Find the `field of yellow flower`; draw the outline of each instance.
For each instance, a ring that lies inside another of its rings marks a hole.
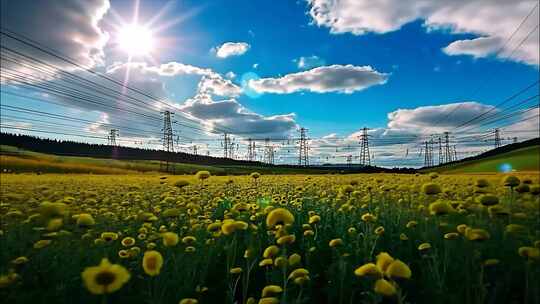
[[[382,174],[360,175],[310,175],[276,176],[257,174],[234,177],[215,177],[203,171],[194,176],[120,175],[116,176],[1,174],[0,229],[0,299],[6,303],[353,303],[540,303],[540,190],[538,173],[509,175],[402,175]]]

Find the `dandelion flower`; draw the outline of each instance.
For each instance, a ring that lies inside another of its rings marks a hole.
[[[122,246],[126,247],[130,247],[134,245],[136,241],[135,240],[133,237],[127,237],[123,238],[121,242]]]
[[[291,280],[291,279],[293,280],[300,277],[309,276],[309,272],[307,269],[303,268],[298,268],[290,273],[288,279]]]
[[[395,286],[390,282],[384,279],[378,279],[375,283],[374,287],[374,291],[378,294],[388,297],[395,295],[397,291]]]
[[[394,260],[389,254],[385,252],[380,252],[376,257],[376,264],[379,269],[384,272],[387,268]]]
[[[473,241],[482,241],[486,240],[490,238],[490,233],[483,229],[479,229],[467,228],[465,232],[465,236],[468,240]]]
[[[525,247],[520,247],[518,250],[519,255],[523,257],[531,259],[538,260],[540,259],[540,250],[539,248],[524,246]]]
[[[419,251],[424,252],[430,250],[432,247],[430,243],[423,243],[419,245],[418,248]]]
[[[122,266],[118,264],[112,264],[105,258],[101,260],[100,265],[85,268],[81,275],[85,286],[92,294],[103,294],[115,292],[120,289],[123,285],[129,281],[130,275],[128,271]]]
[[[163,245],[167,247],[171,247],[176,246],[179,242],[179,235],[173,232],[166,232],[162,234],[162,237]]]
[[[399,260],[394,260],[394,261],[390,263],[386,270],[386,276],[393,279],[398,278],[404,279],[408,279],[411,277],[412,273],[410,269],[406,264]]]
[[[52,241],[50,240],[40,240],[35,243],[34,242],[33,248],[38,249],[44,248],[45,247],[51,244]]]
[[[87,227],[95,225],[95,221],[91,214],[85,213],[78,215],[76,223],[78,227]]]
[[[185,298],[181,300],[180,300],[179,304],[198,304],[198,300],[193,298]]]
[[[329,246],[332,247],[337,247],[342,245],[343,244],[343,240],[340,238],[335,238],[337,239],[333,239],[329,242]]]
[[[288,259],[288,264],[291,266],[295,266],[299,264],[300,264],[301,260],[301,256],[299,254],[295,253],[291,255],[290,255]]]
[[[278,208],[273,210],[267,215],[266,222],[267,227],[272,228],[276,225],[279,224],[290,224],[294,223],[294,217],[292,213],[286,209],[282,208]]]
[[[151,250],[144,253],[142,265],[145,272],[147,274],[151,276],[155,276],[159,274],[163,265],[163,259],[162,254],[157,251]]]
[[[278,254],[279,252],[279,247],[275,246],[276,245],[271,245],[264,250],[263,255],[264,258],[272,258]]]
[[[264,297],[259,300],[258,304],[279,304],[280,302],[280,300],[278,298],[274,297]]]
[[[312,215],[314,216],[310,216],[309,220],[309,224],[315,224],[319,222],[320,222],[321,218],[319,215]]]
[[[483,205],[486,206],[491,206],[495,205],[499,203],[499,199],[497,196],[490,194],[482,194],[482,195],[478,197],[478,202]]]
[[[441,188],[438,184],[432,183],[427,183],[423,185],[422,186],[422,190],[425,194],[430,195],[435,195],[440,193],[441,192]]]
[[[283,290],[280,286],[276,285],[268,285],[264,287],[262,291],[262,296],[263,298],[275,295],[281,293]]]
[[[231,268],[229,272],[232,274],[238,274],[242,273],[243,269],[240,267],[233,267],[235,268]]]
[[[378,266],[373,263],[367,263],[357,268],[354,272],[355,275],[359,277],[367,276],[368,277],[381,278],[382,276],[382,272],[381,270]]]

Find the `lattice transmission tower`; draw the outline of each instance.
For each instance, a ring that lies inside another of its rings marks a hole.
[[[226,158],[230,158],[229,150],[230,144],[231,143],[230,136],[226,133],[224,133],[224,136],[222,144],[224,154],[223,157]]]
[[[264,162],[268,164],[274,164],[275,159],[274,158],[274,149],[273,145],[270,144],[270,139],[266,137],[265,141],[264,158]]]
[[[359,138],[361,147],[360,148],[360,164],[364,166],[370,166],[371,164],[371,160],[369,148],[369,141],[368,128],[364,127],[362,130],[362,133]]]
[[[307,133],[307,129],[303,128],[300,128],[299,151],[298,164],[300,166],[309,166],[309,155],[308,151],[309,149],[308,144]]]
[[[116,129],[111,129],[108,136],[107,135],[108,141],[108,145],[113,146],[117,146],[116,139],[119,135],[119,131]]]
[[[255,161],[256,159],[256,150],[255,141],[253,141],[250,137],[248,140],[248,153],[247,157],[249,161]]]
[[[164,121],[163,130],[162,128],[163,136],[163,151],[167,152],[165,156],[165,160],[160,162],[160,168],[162,171],[169,172],[170,166],[170,153],[174,152],[174,140],[173,133],[171,117],[175,114],[169,110],[163,112]]]
[[[493,131],[495,132],[494,139],[494,144],[495,148],[499,148],[501,145],[500,131],[499,128],[497,128]]]

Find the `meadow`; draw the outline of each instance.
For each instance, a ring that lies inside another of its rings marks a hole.
[[[214,176],[204,170],[191,176],[130,175],[1,174],[0,231],[0,297],[4,303],[386,303],[540,303],[540,190],[538,173],[441,175],[436,173],[409,175],[385,174],[345,175],[262,175],[258,173],[234,177]]]

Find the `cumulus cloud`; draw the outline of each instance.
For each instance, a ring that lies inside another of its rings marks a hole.
[[[82,65],[88,67],[93,67],[103,62],[103,48],[109,39],[108,34],[101,30],[98,24],[109,9],[110,5],[108,0],[69,1],[55,0],[45,1],[20,0],[16,1],[1,1],[1,28],[11,30],[73,59]],[[2,37],[2,45],[11,48],[22,51],[27,54],[57,66],[58,68],[72,70],[77,68],[61,60],[32,49],[7,37]],[[8,62],[2,62],[2,67],[8,67]]]
[[[449,29],[454,33],[471,33],[490,40],[463,40],[456,44],[448,46],[444,51],[450,55],[471,55],[479,57],[484,57],[492,54],[495,49],[502,46],[500,42],[507,39],[530,11],[538,2],[534,0],[518,0],[514,1],[498,0],[489,1],[485,0],[453,1],[394,0],[373,2],[369,0],[308,0],[310,7],[310,14],[314,24],[330,28],[331,33],[351,33],[355,35],[360,35],[370,32],[382,34],[397,30],[407,23],[421,19],[429,29]],[[528,38],[521,47],[509,58],[515,45],[527,36],[528,32],[534,28],[539,17],[538,6],[536,11],[530,16],[510,43],[497,56],[504,59],[509,59],[535,65],[539,65],[539,56],[538,52],[539,38],[538,32]]]
[[[285,94],[303,91],[307,91],[319,93],[335,92],[346,93],[351,93],[365,89],[371,86],[385,83],[388,78],[388,74],[378,72],[369,66],[337,65],[319,67],[306,71],[290,74],[277,78],[263,78],[256,80],[250,80],[248,84],[252,89],[260,93],[270,93]]]
[[[388,128],[399,130],[415,130],[431,132],[439,129],[446,130],[460,125],[460,124],[469,120],[488,111],[492,111],[495,114],[498,110],[489,105],[482,104],[477,102],[461,102],[449,104],[433,106],[423,106],[412,109],[401,109],[388,113]],[[452,118],[445,117],[452,112]]]
[[[243,42],[226,42],[220,46],[215,48],[216,56],[219,58],[226,58],[232,56],[238,56],[242,55],[247,52],[250,48],[250,44]]]
[[[315,55],[311,55],[313,56],[305,56],[307,57],[302,56],[297,59],[295,59],[292,61],[296,63],[298,68],[304,70],[313,68],[325,65],[325,60]]]
[[[236,134],[248,136],[282,136],[289,133],[297,127],[295,120],[295,114],[292,113],[283,115],[265,116],[250,111],[243,106],[234,99],[219,100],[215,101],[209,94],[200,93],[192,98],[187,100],[179,109],[188,113],[198,119],[211,124],[213,131],[222,132],[224,130]]]
[[[242,89],[230,80],[224,78],[219,75],[215,74],[210,76],[203,76],[201,80],[198,85],[198,92],[205,94],[211,94],[219,96],[228,97],[234,97],[240,95],[242,91]]]
[[[470,55],[476,58],[484,57],[495,52],[503,46],[503,42],[500,38],[496,37],[479,37],[479,38],[464,40],[460,40],[453,42],[442,50],[449,55]]]

